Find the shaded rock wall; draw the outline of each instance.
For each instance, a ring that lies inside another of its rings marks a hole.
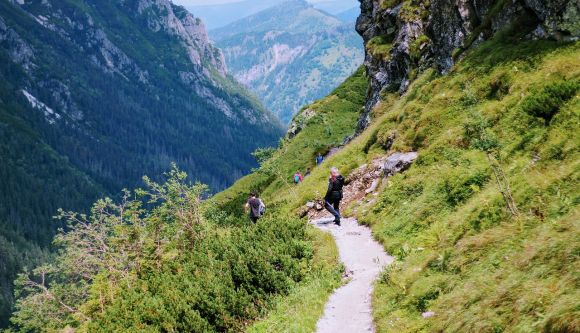
[[[359,0],[361,4],[361,14],[357,20],[356,29],[363,38],[365,45],[365,64],[370,83],[365,111],[360,118],[358,129],[359,132],[368,126],[372,108],[379,102],[382,91],[405,93],[412,77],[418,72],[429,67],[434,67],[443,74],[450,70],[458,56],[462,52],[492,37],[499,31],[514,25],[516,29],[526,30],[526,38],[547,38],[559,40],[577,40],[580,35],[580,1],[575,0],[389,0]]]

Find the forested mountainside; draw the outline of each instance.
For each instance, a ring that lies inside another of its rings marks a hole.
[[[230,72],[242,83],[248,86],[257,94],[267,107],[280,117],[287,124],[301,107],[328,94],[346,78],[356,70],[363,60],[363,46],[360,38],[353,29],[352,23],[344,22],[333,16],[317,9],[303,0],[291,0],[278,5],[210,32],[210,36],[223,51]]]
[[[6,324],[12,284],[16,271],[42,260],[56,230],[64,225],[52,220],[58,208],[85,210],[97,198],[107,193],[116,194],[124,187],[135,187],[144,174],[159,176],[174,162],[196,179],[210,185],[213,191],[222,189],[250,170],[256,164],[250,154],[255,148],[275,144],[282,132],[280,123],[242,86],[228,76],[222,53],[209,42],[203,23],[184,9],[165,0],[97,1],[27,1],[0,1],[0,255],[1,323]]]
[[[395,259],[377,281],[371,297],[376,332],[579,332],[578,310],[580,257],[579,175],[580,79],[577,4],[571,1],[471,1],[468,6],[411,1],[363,1],[363,12],[358,21],[359,32],[366,33],[366,65],[326,97],[309,105],[293,118],[290,130],[277,149],[263,149],[255,152],[260,168],[209,200],[200,200],[203,187],[188,184],[184,174],[174,169],[164,184],[147,181],[147,186],[120,200],[99,200],[88,218],[65,212],[62,217],[77,226],[56,238],[61,251],[51,264],[19,277],[17,310],[12,318],[14,331],[73,330],[80,332],[118,331],[273,332],[313,332],[330,294],[350,272],[343,272],[332,237],[315,230],[306,220],[326,190],[329,168],[336,165],[358,193],[341,212],[371,227],[374,236]],[[401,152],[414,152],[419,157],[399,175],[379,174],[369,169],[378,162]],[[259,191],[267,206],[267,214],[255,225],[249,223],[242,207],[250,190]],[[453,36],[456,47],[450,58],[429,43],[417,46],[423,52],[418,62],[413,54],[416,39],[437,43]],[[311,167],[313,171],[299,186],[290,185],[293,172]],[[407,42],[397,43],[416,27],[426,25],[425,35],[411,35]],[[446,23],[448,17],[468,18],[470,25]],[[315,154],[331,152],[320,167],[315,166]],[[478,38],[474,44],[469,41],[474,32]],[[439,24],[446,32],[433,28]]]

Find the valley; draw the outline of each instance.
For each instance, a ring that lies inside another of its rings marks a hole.
[[[263,8],[258,0],[254,9],[207,33],[202,20],[166,0],[90,1],[28,1],[0,3],[0,226],[0,324],[10,332],[233,332],[268,333],[353,332],[579,332],[580,212],[579,208],[580,48],[579,3],[572,1],[516,1],[361,0],[356,26],[343,1],[293,2]],[[324,201],[339,198],[342,226],[333,225]],[[257,194],[266,206],[255,223],[251,222],[249,193]],[[345,179],[337,192],[335,179]],[[295,172],[305,175],[296,184]],[[336,11],[321,10],[327,4]]]
[[[361,38],[354,30],[354,20],[347,14],[344,21],[317,9],[303,0],[292,0],[280,4],[210,32],[210,36],[223,51],[228,68],[234,77],[253,91],[263,101],[264,105],[279,117],[283,123],[289,123],[293,116],[304,106],[326,95],[359,67],[363,60],[363,44]]]
[[[88,1],[1,1],[0,6],[0,154],[0,254],[0,324],[5,327],[13,298],[12,282],[23,268],[33,266],[49,257],[52,239],[58,229],[66,225],[53,219],[59,208],[86,212],[96,199],[108,195],[116,197],[121,190],[142,184],[141,176],[148,174],[158,178],[175,163],[185,170],[196,180],[208,184],[214,192],[225,188],[257,165],[250,154],[257,148],[276,144],[283,131],[281,123],[244,87],[228,76],[222,53],[211,44],[201,21],[168,1]]]

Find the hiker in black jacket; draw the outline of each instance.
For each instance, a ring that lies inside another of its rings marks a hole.
[[[345,180],[336,167],[332,167],[330,173],[328,189],[326,194],[324,198],[325,202],[325,207],[335,218],[334,223],[340,227],[341,221],[340,208],[340,202],[343,196],[343,188]]]

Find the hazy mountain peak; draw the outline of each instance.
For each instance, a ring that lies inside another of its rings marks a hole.
[[[362,39],[355,33],[352,23],[348,24],[302,0],[290,0],[242,19],[216,30],[210,31],[211,36],[223,51],[231,73],[238,80],[252,89],[272,111],[280,117],[282,121],[288,122],[301,107],[327,94],[354,71],[363,61]]]
[[[280,30],[292,33],[298,33],[307,32],[311,33],[323,31],[343,25],[341,20],[321,10],[315,8],[310,4],[303,0],[291,0],[279,4],[234,22],[224,27],[210,31],[210,34],[213,39],[218,40],[234,35],[255,32],[260,32]]]

